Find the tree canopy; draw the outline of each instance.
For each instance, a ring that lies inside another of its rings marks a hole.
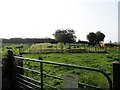
[[[57,29],[53,35],[54,35],[56,41],[64,43],[72,43],[76,41],[75,31],[72,29],[64,29],[66,30],[61,29]]]
[[[95,32],[97,33],[91,32],[87,35],[87,38],[90,44],[91,43],[93,45],[101,43],[101,41],[104,41],[105,35],[99,31]]]
[[[95,33],[94,32],[90,32],[87,36],[87,38],[90,44],[91,43],[93,45],[97,43],[97,38]]]
[[[99,31],[97,31],[96,34],[96,36],[99,44],[101,41],[104,41],[105,35]]]

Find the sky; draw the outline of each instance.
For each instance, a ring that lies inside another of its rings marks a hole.
[[[105,34],[106,38],[105,36],[104,42],[109,42],[110,40],[113,42],[117,42],[118,40],[118,0],[0,0],[0,38],[12,38],[16,37],[27,38],[54,38],[53,34],[54,34],[57,29],[71,29],[75,30],[75,33],[78,39],[87,41],[86,36],[90,32],[95,32],[100,31]]]

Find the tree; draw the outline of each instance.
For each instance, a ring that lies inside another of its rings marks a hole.
[[[95,33],[94,32],[90,32],[87,36],[87,38],[90,44],[95,45],[97,42],[97,38]]]
[[[87,40],[88,38],[89,43],[93,45],[98,44],[102,41],[104,41],[105,35],[99,31],[95,32],[97,33],[91,32],[87,35]]]
[[[102,41],[104,41],[105,35],[99,31],[96,32],[97,42],[100,43]]]
[[[72,29],[68,29],[62,30],[64,29],[58,29],[58,31],[57,29],[53,35],[54,35],[56,41],[61,42],[65,44],[66,43],[72,43],[76,41],[75,31]]]

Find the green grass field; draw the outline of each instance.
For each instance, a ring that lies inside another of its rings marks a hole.
[[[119,51],[113,48],[109,48],[108,51],[108,53],[63,53],[65,54],[61,53],[57,53],[41,54],[25,54],[24,57],[38,59],[38,57],[40,57],[44,60],[54,62],[69,64],[72,64],[82,66],[90,67],[94,68],[98,68],[106,72],[110,77],[112,80],[112,62],[120,59],[118,57],[119,54],[118,53]],[[104,76],[99,73],[96,73],[92,71],[81,70],[79,69],[74,69],[66,68],[58,66],[48,65],[45,64],[44,67],[44,73],[53,75],[57,76],[62,77],[66,74],[73,74],[79,77],[79,80],[80,82],[89,84],[102,87],[104,88],[108,88],[108,83]],[[44,81],[45,82],[54,86],[61,87],[63,87],[63,82],[58,80],[56,80],[52,78],[46,77]],[[38,64],[35,64],[31,63],[31,66],[34,70],[34,66]],[[39,63],[38,66],[39,67]],[[39,70],[39,68],[37,69]],[[90,90],[89,88],[88,90]]]
[[[40,53],[24,54],[22,55],[25,57],[29,58],[38,59],[38,57],[41,57],[43,60],[48,61],[60,63],[71,64],[82,66],[90,67],[94,68],[98,68],[106,72],[110,77],[112,80],[112,72],[113,74],[112,67],[112,62],[115,61],[120,61],[120,51],[118,49],[114,48],[108,48],[107,51],[107,53],[87,53],[89,52],[83,53],[48,53],[44,54]],[[80,82],[92,85],[99,86],[104,88],[108,88],[108,83],[106,79],[102,74],[91,71],[89,71],[78,69],[68,68],[60,66],[53,65],[49,65],[45,64],[43,65],[44,69],[44,74],[49,74],[57,76],[63,78],[65,74],[72,74],[76,75],[79,79],[79,83]],[[45,76],[47,77],[44,77],[44,83],[46,83],[52,85],[56,87],[61,88],[63,87],[63,82],[62,80],[58,80],[50,77]],[[23,62],[25,63],[24,67],[28,67],[30,69],[37,69],[35,70],[40,71],[40,65],[39,63],[27,62]],[[36,47],[36,45],[27,45],[25,50],[26,52],[29,48],[30,49],[34,51],[34,50],[38,50],[37,48],[41,46],[38,43]],[[31,73],[25,72],[25,75],[27,75],[37,80],[40,80],[40,76],[34,73]],[[18,50],[14,49],[12,50],[16,51],[14,52],[18,54]],[[94,90],[92,89],[87,89],[90,90]],[[44,46],[45,48],[48,46]]]

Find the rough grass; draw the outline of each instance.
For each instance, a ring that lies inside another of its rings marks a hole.
[[[42,54],[25,54],[24,57],[35,58],[33,59],[38,59],[38,57],[40,57],[44,60],[54,62],[69,64],[72,64],[82,66],[90,67],[94,68],[98,68],[106,72],[110,77],[112,80],[112,62],[116,60],[119,60],[119,51],[117,49],[113,48],[108,48],[108,53],[63,53],[58,53]],[[68,68],[54,65],[50,65],[44,64],[44,72],[45,74],[49,74],[61,77],[64,78],[62,77],[66,74],[73,74],[79,77],[79,80],[80,82],[89,84],[102,87],[104,88],[108,88],[108,83],[106,79],[102,74],[91,71],[89,71],[78,69]],[[57,87],[62,88],[63,86],[63,81],[62,81],[48,77],[45,77],[44,80],[44,82]],[[37,64],[30,63],[32,64],[30,65],[34,68],[35,64],[37,67]],[[39,69],[40,68],[36,69],[39,70]],[[38,66],[39,68],[39,63]],[[91,90],[90,88],[89,90]]]
[[[98,68],[106,72],[110,77],[112,80],[112,62],[118,60],[116,61],[120,61],[120,51],[118,49],[114,48],[108,48],[108,49],[107,53],[72,53],[49,53],[43,54],[37,53],[29,54],[25,54],[22,56],[29,58],[38,59],[38,57],[40,57],[44,60],[54,62],[60,63],[71,64],[82,66],[90,67],[94,68]],[[108,88],[108,83],[104,76],[102,74],[91,71],[89,71],[78,69],[68,68],[54,65],[50,65],[44,64],[43,66],[44,74],[49,74],[57,76],[63,78],[64,75],[67,74],[72,74],[76,75],[79,79],[79,82],[85,83],[93,85],[98,86],[105,88]],[[25,52],[29,52],[30,50],[35,52],[35,50],[40,50],[41,45],[44,45],[41,47],[45,50],[50,49],[52,48],[46,48],[52,44],[32,44],[34,45],[26,44],[28,45],[24,45],[23,51]],[[44,79],[44,83],[46,83],[52,85],[56,87],[61,88],[65,85],[63,85],[63,80],[53,79],[55,78],[45,76]],[[37,69],[35,70],[40,71],[40,63],[24,62],[24,67],[28,67],[30,69]],[[2,49],[3,50],[3,54],[5,54],[7,50],[6,48],[7,46],[12,47],[12,51],[17,55],[19,54],[19,50],[14,47],[19,46],[19,44],[6,44],[8,45],[4,45]],[[29,72],[26,71],[25,74],[37,80],[40,80],[40,76],[37,74]],[[60,47],[60,45],[59,44],[58,47],[58,51]],[[87,89],[90,90],[94,90],[92,89]],[[95,48],[91,49],[94,50],[94,49]],[[56,46],[55,44],[54,47]],[[47,86],[46,88],[48,88]]]

